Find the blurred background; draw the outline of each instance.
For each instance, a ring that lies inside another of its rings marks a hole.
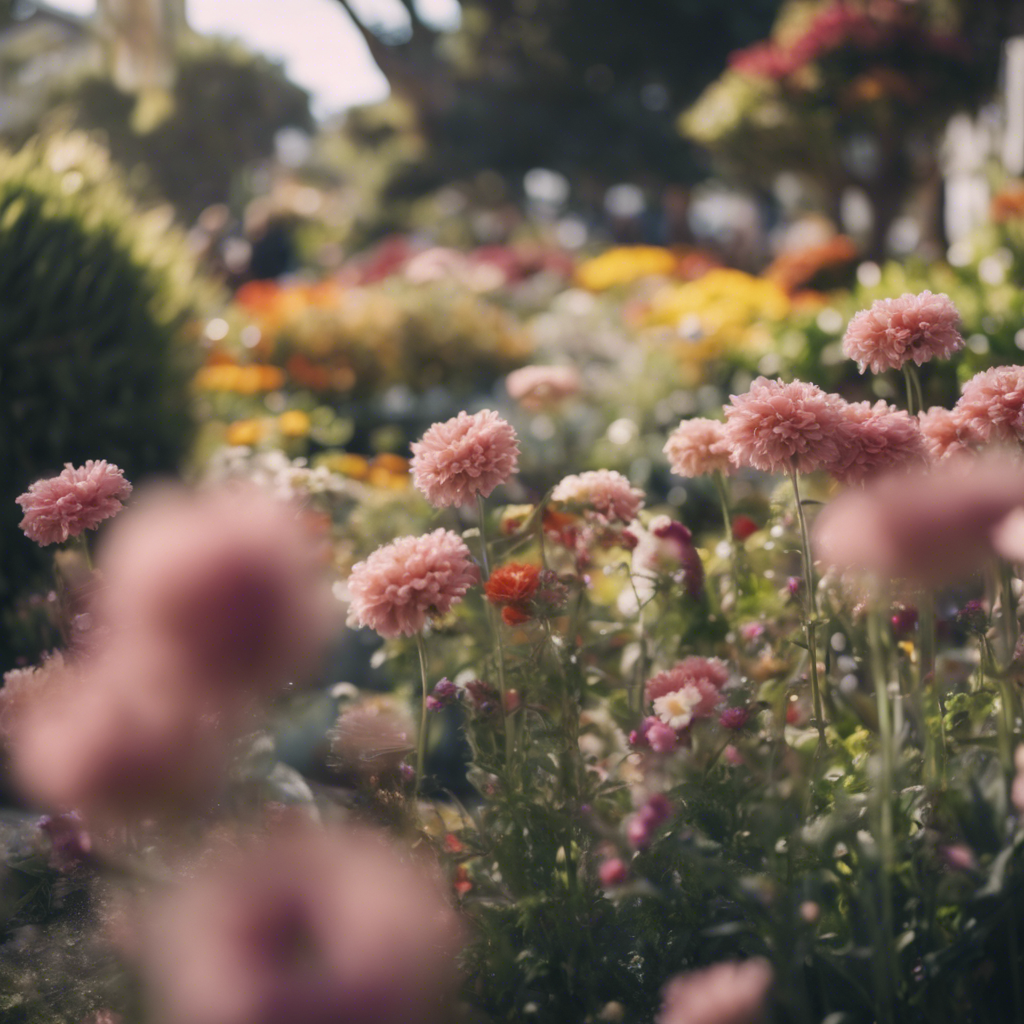
[[[286,475],[301,462],[361,491],[335,511],[339,569],[428,514],[408,487],[408,444],[430,423],[465,408],[494,407],[513,417],[524,440],[524,500],[544,490],[563,466],[618,468],[696,525],[715,496],[669,477],[660,446],[679,418],[712,411],[759,373],[803,377],[859,397],[892,397],[892,381],[859,378],[838,347],[848,316],[877,297],[926,288],[949,293],[965,316],[967,358],[929,377],[929,401],[951,401],[961,375],[1020,358],[1024,335],[1024,8],[1011,0],[607,0],[1,0],[0,5],[0,344],[0,593],[4,668],[55,645],[46,558],[19,533],[13,497],[66,462],[107,457],[138,481],[153,473]],[[556,408],[512,400],[502,383],[509,372],[530,362],[568,365],[580,373],[581,394]]]

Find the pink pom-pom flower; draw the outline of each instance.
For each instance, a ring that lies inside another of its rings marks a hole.
[[[1001,366],[991,368],[976,375],[964,385],[961,397],[954,410],[963,430],[982,439],[1011,443],[1024,439],[1024,366]]]
[[[348,587],[351,597],[351,616],[356,623],[373,629],[383,637],[412,636],[422,631],[429,617],[444,615],[465,596],[470,587],[479,581],[479,571],[462,539],[450,530],[438,529],[426,535],[405,537],[379,548],[365,560],[354,566],[348,580]]]
[[[432,425],[418,442],[413,443],[411,469],[415,486],[434,507],[462,506],[473,502],[478,496],[486,498],[500,485],[506,482],[517,470],[519,450],[517,436],[512,426],[492,410],[484,410],[475,414],[461,412],[453,419]]]
[[[585,517],[594,519],[603,525],[618,523],[627,525],[635,519],[644,504],[644,495],[642,491],[631,486],[627,478],[617,471],[602,469],[565,477],[554,489],[551,496],[552,502],[567,506],[572,510],[582,512]]]
[[[578,393],[580,389],[580,376],[575,368],[564,366],[532,365],[513,371],[506,379],[506,388],[511,399],[524,409],[531,412],[539,412],[552,407]]]
[[[869,367],[876,374],[889,369],[901,369],[909,360],[920,365],[934,358],[948,358],[964,347],[964,340],[960,332],[960,315],[948,295],[925,291],[919,294],[906,294],[898,298],[877,300],[869,309],[861,311],[851,320],[843,341],[843,352],[849,358],[856,360],[862,373]]]
[[[731,404],[725,408],[726,419],[725,434],[732,463],[771,473],[786,472],[794,468],[800,472],[807,473],[841,461],[843,439],[843,402],[836,396],[825,393],[815,385],[798,381],[786,383],[761,377],[754,381],[746,394],[731,397]]]
[[[740,963],[721,963],[705,969],[678,976],[670,981],[664,990],[662,1009],[656,1020],[657,1024],[757,1024],[764,1019],[767,999],[773,978],[772,970],[766,960],[753,959]]]
[[[864,401],[843,406],[844,436],[840,448],[840,460],[826,468],[841,482],[849,484],[860,483],[883,472],[922,465],[928,460],[925,445],[917,419],[881,400],[874,404]]]
[[[671,469],[676,475],[686,478],[698,477],[718,472],[729,474],[733,468],[729,458],[730,450],[725,438],[724,424],[719,421],[703,418],[694,418],[682,421],[669,437],[663,450],[668,457]]]
[[[73,467],[69,462],[59,475],[36,482],[16,500],[25,513],[20,525],[26,536],[41,546],[64,542],[90,529],[96,529],[100,523],[121,511],[132,490],[121,469],[105,460],[89,460],[81,467]]]
[[[918,414],[921,433],[929,457],[935,462],[974,451],[983,443],[983,439],[958,409],[948,410],[942,407],[933,407]]]

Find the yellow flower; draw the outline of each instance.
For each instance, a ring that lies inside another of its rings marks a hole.
[[[629,284],[647,276],[664,276],[672,274],[678,265],[677,257],[668,249],[651,246],[615,247],[581,264],[576,271],[576,280],[584,288],[594,291],[601,291],[617,286]]]
[[[318,463],[326,466],[332,471],[338,473],[349,478],[362,481],[367,479],[370,469],[369,464],[365,458],[359,455],[345,452],[338,452],[324,456]]]
[[[278,428],[283,435],[288,438],[301,438],[308,435],[311,427],[310,416],[301,410],[290,410],[280,415],[278,419]]]
[[[404,490],[409,486],[410,480],[407,474],[397,474],[382,465],[372,465],[369,470],[368,481],[371,485],[382,489],[397,490]]]
[[[227,431],[227,439],[229,444],[233,446],[253,446],[259,443],[265,433],[263,423],[255,418],[237,421],[229,425]]]
[[[201,390],[234,392],[247,395],[279,389],[285,384],[285,374],[280,368],[271,365],[255,364],[241,366],[233,364],[213,364],[200,369],[194,379],[195,386]]]
[[[733,269],[715,269],[696,281],[665,287],[656,293],[641,321],[643,327],[672,327],[681,342],[680,356],[699,361],[714,358],[724,351],[752,348],[760,336],[756,329],[762,322],[783,320],[791,311],[791,303],[785,292],[775,283]]]

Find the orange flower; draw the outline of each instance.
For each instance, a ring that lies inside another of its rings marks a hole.
[[[510,605],[503,608],[501,615],[503,622],[510,627],[520,625],[530,620],[532,616],[528,613],[516,606]]]
[[[510,563],[495,570],[485,585],[486,596],[493,604],[502,606],[502,619],[509,627],[523,624],[533,618],[529,603],[539,586],[540,567],[534,564]]]
[[[540,567],[534,564],[510,563],[495,570],[486,583],[485,592],[488,599],[496,605],[508,605],[521,606],[530,600],[538,588],[539,582]]]

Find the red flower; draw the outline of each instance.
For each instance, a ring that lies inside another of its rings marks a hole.
[[[502,617],[507,625],[512,626],[524,623],[532,617],[529,604],[539,586],[541,568],[535,564],[510,563],[495,570],[485,585],[486,597],[495,605],[503,606]]]

